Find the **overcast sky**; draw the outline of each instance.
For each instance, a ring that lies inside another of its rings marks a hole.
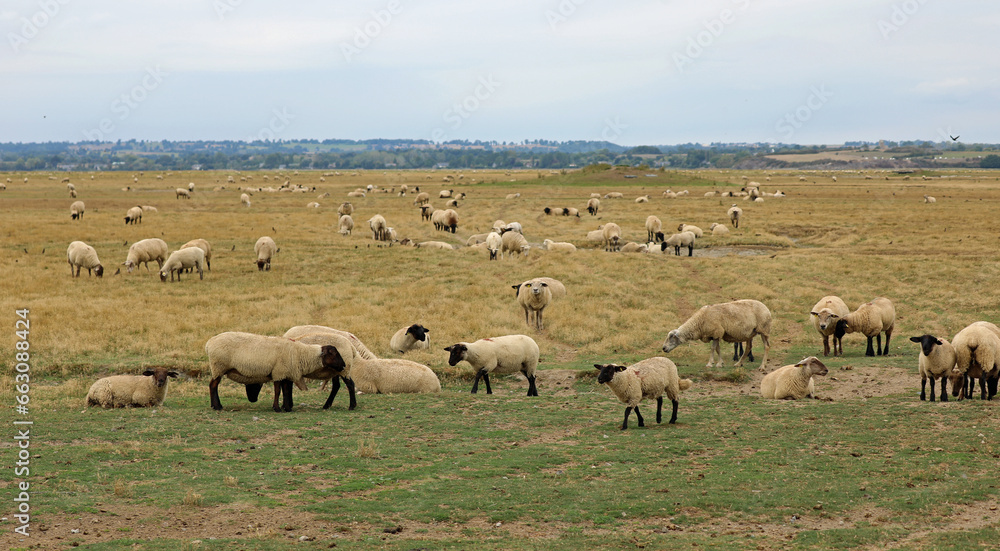
[[[624,145],[725,142],[840,143],[853,140],[904,139],[942,140],[949,131],[965,142],[1000,142],[1000,4],[978,0],[841,0],[834,2],[783,0],[423,0],[301,1],[229,0],[9,0],[0,4],[0,142],[140,139],[403,138],[519,141],[524,139],[607,140]]]

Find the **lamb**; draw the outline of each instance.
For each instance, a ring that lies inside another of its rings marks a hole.
[[[471,393],[477,393],[480,378],[484,380],[488,394],[492,394],[489,377],[489,373],[507,374],[519,371],[527,378],[529,385],[527,396],[538,396],[535,380],[535,372],[539,359],[539,349],[534,340],[525,335],[509,335],[498,337],[481,339],[471,343],[460,342],[445,348],[450,354],[448,362],[451,367],[464,360],[472,366],[476,374]]]
[[[85,205],[83,201],[76,201],[72,203],[70,208],[71,212],[71,219],[75,220],[82,219],[85,209]]]
[[[354,209],[353,205],[349,202],[343,202],[338,208],[337,212],[339,216],[347,215],[351,215],[354,213]]]
[[[681,223],[678,227],[677,232],[683,232],[687,231],[694,234],[696,238],[703,238],[703,230],[699,227],[688,224]]]
[[[625,253],[630,253],[634,252],[639,253],[645,253],[648,249],[648,245],[631,242],[627,242],[619,251]]]
[[[712,343],[710,357],[707,367],[712,368],[714,357],[718,356],[716,367],[723,367],[723,358],[720,348],[721,341],[739,343],[747,343],[744,353],[735,366],[740,368],[752,349],[752,338],[760,334],[765,350],[761,363],[762,370],[766,365],[769,348],[769,336],[772,318],[769,309],[761,302],[749,298],[730,302],[703,306],[678,328],[669,332],[662,348],[666,354],[684,342],[695,340]]]
[[[448,208],[457,208],[459,207],[458,200],[456,199],[451,199],[444,204]]]
[[[501,251],[503,244],[502,235],[494,231],[487,235],[486,240],[486,246],[490,254],[490,260],[497,260],[497,253]],[[502,251],[501,253],[501,259],[502,257]]]
[[[155,260],[161,269],[166,258],[168,249],[166,242],[158,238],[150,238],[141,240],[133,244],[129,249],[126,260],[123,264],[129,273],[141,263],[144,263],[148,273],[149,272],[148,261]]]
[[[302,390],[308,389],[303,378],[308,374],[323,370],[343,371],[347,366],[336,346],[307,344],[280,337],[272,337],[240,332],[225,332],[210,338],[205,346],[212,378],[209,385],[211,406],[214,410],[222,410],[222,405],[218,393],[218,386],[223,376],[243,385],[256,385],[271,381],[280,382],[284,399],[281,409],[277,407],[277,393],[273,409],[277,412],[283,410],[287,412],[293,410],[292,383]]]
[[[724,236],[728,236],[730,232],[728,228],[722,224],[716,223],[712,223],[709,229],[712,233],[713,236],[719,237]]]
[[[936,198],[932,196],[925,195],[923,196],[925,204],[926,203],[936,203]]]
[[[163,367],[145,369],[141,375],[120,375],[105,377],[98,380],[89,388],[86,400],[86,406],[100,406],[104,408],[137,407],[153,407],[162,405],[166,395],[169,378],[176,378],[180,374],[176,371]]]
[[[176,198],[178,199],[182,197],[188,199],[190,199],[191,195],[189,190],[182,188],[176,188],[175,191]]]
[[[344,214],[340,216],[338,224],[338,229],[339,233],[346,236],[350,235],[354,227],[354,222],[352,217],[348,214]]]
[[[419,192],[414,201],[414,206],[424,205],[428,203],[430,197],[428,193],[424,192]]]
[[[955,351],[956,363],[948,377],[952,383],[952,395],[961,399],[965,397],[971,398],[974,387],[973,378],[980,378],[981,399],[992,399],[997,390],[997,380],[1000,375],[1000,328],[990,322],[980,321],[971,324],[957,333],[952,340],[952,345]],[[986,386],[989,382],[989,394]]]
[[[761,394],[764,399],[779,399],[794,400],[806,398],[815,398],[815,385],[813,377],[826,375],[828,371],[827,367],[816,357],[810,356],[793,365],[787,365],[779,368],[764,376],[761,382]]]
[[[848,315],[850,311],[842,299],[836,296],[825,296],[814,305],[810,312],[810,316],[817,331],[823,338],[824,356],[828,356],[830,351],[829,337],[834,335],[833,350],[835,356],[843,355],[842,344],[842,339],[835,336],[835,331],[838,320]]]
[[[654,215],[651,215],[646,218],[645,226],[647,230],[647,241],[654,242],[663,241],[664,236],[662,232],[662,223],[660,219]]]
[[[669,246],[673,246],[675,251],[675,256],[680,256],[680,249],[683,247],[687,247],[689,251],[689,257],[693,255],[693,249],[696,238],[696,236],[693,232],[687,231],[683,231],[672,235],[663,242],[663,247]]]
[[[387,236],[387,223],[383,216],[376,214],[368,220],[372,235],[373,240],[380,241],[385,241]]]
[[[588,200],[586,208],[590,215],[596,215],[600,207],[600,199],[592,197]]]
[[[242,193],[240,197],[241,205],[249,208],[251,205],[250,196],[246,193]]]
[[[675,364],[666,357],[656,357],[643,360],[627,367],[613,364],[593,364],[600,372],[597,379],[598,384],[606,384],[621,402],[627,406],[621,430],[626,430],[629,414],[634,410],[640,427],[644,427],[644,421],[638,409],[639,403],[644,399],[656,399],[657,403],[656,422],[662,423],[662,411],[663,397],[665,393],[672,403],[672,412],[669,424],[676,424],[680,392],[691,387],[692,383],[691,379],[680,379]]]
[[[620,250],[621,244],[621,229],[616,223],[609,223],[604,226],[602,233],[603,242],[605,251],[615,251]]]
[[[866,356],[888,355],[889,343],[894,326],[895,310],[892,302],[885,298],[879,297],[867,303],[863,304],[856,310],[837,321],[834,333],[835,339],[842,339],[844,334],[860,332],[867,337],[867,343]],[[881,345],[881,332],[886,334],[886,340],[884,350]],[[873,351],[872,344],[873,337],[877,339],[877,349]]]
[[[507,231],[501,235],[501,249],[503,253],[511,253],[511,258],[519,252],[523,253],[526,258],[531,247],[523,235],[514,231]]]
[[[181,246],[180,249],[195,247],[200,248],[205,254],[205,268],[210,271],[211,269],[211,264],[212,252],[210,243],[204,239],[193,239]]]
[[[180,282],[180,276],[184,269],[192,268],[197,269],[200,279],[204,279],[203,275],[205,259],[205,253],[200,247],[190,247],[186,249],[180,249],[171,253],[164,264],[161,267],[159,273],[161,282],[166,282],[168,273],[172,282],[174,279],[174,272],[177,272],[177,281]]]
[[[454,246],[448,243],[437,241],[428,241],[424,242],[416,243],[415,247],[418,248],[440,249],[443,250],[454,250]]]
[[[730,220],[734,228],[738,228],[740,220],[742,216],[743,210],[734,203],[731,207],[727,212]]]
[[[921,352],[918,358],[918,371],[921,376],[921,392],[920,397],[921,401],[926,400],[926,386],[929,378],[931,388],[930,401],[935,401],[935,380],[941,378],[941,391],[940,398],[941,402],[948,401],[947,392],[947,379],[956,365],[957,359],[955,348],[946,339],[940,339],[928,334],[917,337],[910,337],[911,342],[920,344]]]
[[[74,241],[68,246],[67,253],[68,262],[71,268],[71,276],[75,277],[79,277],[81,268],[88,268],[88,277],[93,273],[99,278],[103,276],[103,267],[94,248],[81,241]],[[74,267],[77,269],[74,276]]]
[[[430,345],[428,336],[429,330],[418,324],[414,324],[409,326],[401,328],[394,334],[390,340],[390,348],[396,352],[402,354],[409,350],[428,349]]]
[[[516,297],[518,304],[524,309],[526,325],[531,326],[530,316],[533,312],[535,321],[535,328],[540,331],[543,329],[543,324],[542,315],[544,310],[552,300],[552,294],[546,282],[537,280],[525,283],[518,289],[518,293]]]
[[[277,247],[273,239],[268,236],[261,236],[256,242],[254,246],[254,250],[257,257],[256,263],[259,271],[270,270],[271,259],[277,251]]]
[[[564,252],[576,252],[576,247],[572,243],[564,242],[555,242],[550,239],[545,239],[543,242],[543,247],[547,250],[551,251]]]

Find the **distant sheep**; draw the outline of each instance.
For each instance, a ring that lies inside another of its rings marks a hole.
[[[211,271],[211,266],[212,250],[210,244],[206,239],[194,239],[189,241],[180,247],[181,250],[192,247],[199,247],[205,254],[205,269]]]
[[[131,207],[127,212],[124,218],[126,225],[132,224],[141,223],[142,215],[143,211],[140,205],[135,207]]]
[[[519,193],[515,193],[511,194],[507,194],[505,198],[507,200],[511,200],[519,198],[522,195]]]
[[[769,337],[772,319],[769,309],[761,302],[749,299],[743,299],[730,302],[703,306],[678,328],[669,332],[662,348],[665,353],[688,341],[697,340],[712,343],[710,357],[707,367],[712,367],[714,358],[718,355],[718,361],[714,367],[723,367],[723,358],[720,348],[721,341],[747,344],[744,353],[735,366],[742,366],[752,347],[752,339],[759,334],[765,349],[760,368],[765,368],[769,349]]]
[[[126,268],[127,272],[130,273],[140,264],[144,264],[149,273],[148,261],[156,261],[159,268],[161,268],[167,257],[168,247],[164,240],[157,238],[151,238],[149,239],[144,239],[134,243],[129,249],[126,260],[123,264]]]
[[[346,236],[350,235],[354,227],[354,222],[352,217],[348,214],[344,214],[340,216],[338,223],[338,229],[339,233]]]
[[[742,216],[743,211],[734,203],[727,212],[727,213],[732,224],[734,228],[738,228],[740,220]]]
[[[660,219],[654,215],[649,215],[644,223],[647,230],[647,242],[656,242],[663,241],[664,237],[662,230],[662,223]]]
[[[277,251],[277,247],[273,239],[268,236],[261,236],[256,242],[254,246],[254,250],[257,257],[256,264],[259,271],[269,271],[271,266],[271,260],[273,256]]]
[[[179,283],[181,273],[186,269],[197,269],[200,279],[204,279],[203,272],[204,272],[205,254],[201,248],[197,247],[190,247],[185,249],[180,249],[171,253],[164,264],[161,267],[159,273],[161,281],[166,282],[167,275],[169,274],[171,282],[174,280],[175,271],[177,275],[177,280]]]
[[[833,344],[833,352],[835,357],[843,354],[841,338],[834,337],[837,321],[851,312],[842,299],[836,296],[825,296],[818,301],[809,312],[816,330],[823,338],[824,356],[828,356],[830,351],[829,337],[834,335]]]
[[[353,198],[361,198],[366,197],[366,192],[357,190],[350,192],[346,196]]]
[[[680,257],[680,249],[683,247],[687,247],[689,252],[689,256],[693,256],[693,249],[696,238],[695,233],[688,231],[684,231],[672,235],[663,242],[663,246],[670,246],[674,247],[675,255]]]
[[[579,210],[571,207],[563,208],[562,207],[561,212],[563,216],[575,217],[579,218]]]
[[[141,375],[119,375],[106,377],[98,380],[89,388],[86,400],[86,406],[99,406],[105,408],[140,407],[153,407],[162,405],[166,395],[169,378],[175,378],[180,374],[176,371],[163,367],[145,369]]]
[[[505,224],[499,233],[503,234],[506,232],[511,231],[516,232],[523,235],[523,230],[522,225],[518,222],[510,222],[512,223]]]
[[[480,379],[484,380],[488,394],[492,394],[489,377],[490,373],[507,374],[519,371],[527,378],[529,385],[527,396],[538,396],[535,380],[535,372],[539,359],[539,348],[533,339],[524,335],[510,335],[481,339],[471,343],[460,342],[445,348],[450,354],[448,362],[451,367],[462,361],[467,361],[472,367],[475,373],[475,378],[471,393],[477,393]]]
[[[339,216],[347,215],[351,215],[354,213],[354,209],[353,205],[349,202],[344,202],[339,206],[337,211]]]
[[[856,310],[837,321],[834,334],[836,339],[842,339],[843,335],[859,331],[867,337],[867,345],[865,356],[888,355],[889,343],[894,328],[895,310],[892,302],[885,298],[879,297],[867,303],[863,304]],[[885,347],[881,346],[881,335],[884,331],[886,336]],[[877,349],[873,350],[872,344],[873,338],[877,339]]]
[[[718,223],[712,223],[709,229],[712,233],[712,235],[718,237],[722,236],[726,236],[730,234],[728,227]]]
[[[515,256],[520,252],[527,258],[531,247],[523,235],[514,231],[509,231],[502,234],[501,239],[501,249],[503,253],[509,253],[511,257]]]
[[[620,199],[624,197],[624,194],[620,192],[611,192],[603,196],[604,199]]]
[[[190,192],[194,192],[195,190],[195,183],[193,182],[189,182],[188,187],[188,191]]]
[[[240,197],[241,205],[249,208],[251,205],[250,197],[247,193],[243,193]]]
[[[501,259],[502,257],[501,249],[502,251],[503,242],[501,234],[494,231],[487,235],[485,243],[490,255],[490,260],[497,260],[498,253],[501,253]]]
[[[921,351],[918,357],[918,371],[921,377],[921,392],[920,397],[921,401],[926,400],[926,385],[930,379],[930,401],[935,401],[935,380],[941,378],[941,391],[940,398],[941,402],[948,401],[947,392],[947,382],[956,364],[957,360],[955,349],[947,340],[938,338],[928,334],[917,337],[911,337],[909,341],[920,344]]]
[[[691,379],[680,379],[675,364],[667,358],[655,357],[643,360],[627,367],[613,364],[593,364],[599,371],[597,380],[598,384],[607,384],[619,401],[626,405],[625,414],[621,429],[626,431],[629,415],[634,409],[640,427],[644,427],[644,421],[637,406],[644,399],[656,399],[657,405],[656,422],[662,423],[662,406],[664,393],[672,402],[672,412],[669,424],[676,424],[680,392],[691,387],[692,383]]]
[[[424,205],[428,203],[430,198],[429,194],[425,192],[419,192],[415,198],[414,202],[414,206]]]
[[[390,349],[401,354],[409,350],[428,349],[430,345],[428,334],[430,330],[418,324],[414,324],[409,326],[401,328],[394,334],[390,340]]]
[[[452,197],[453,191],[454,190],[443,190],[439,192],[439,198],[448,198]]]
[[[180,188],[175,188],[175,194],[177,199],[181,198],[190,199],[191,197],[190,191],[188,189]]]
[[[815,398],[815,385],[813,377],[828,374],[828,369],[817,357],[811,356],[793,365],[787,365],[779,368],[764,376],[761,382],[761,394],[764,399],[777,399],[794,400],[806,398]]]
[[[576,252],[576,247],[572,243],[564,242],[555,242],[550,239],[545,239],[543,242],[543,248],[550,251],[561,252]]]
[[[620,250],[621,244],[621,229],[616,223],[609,223],[604,226],[602,233],[604,248],[605,251],[613,252]]]
[[[634,202],[638,204],[643,203],[648,203],[649,201],[649,195],[644,195],[646,196],[640,196],[636,198]]]
[[[696,226],[688,224],[680,223],[677,230],[679,232],[683,232],[687,231],[693,233],[695,237],[699,239],[703,237],[703,230]]]
[[[600,207],[600,200],[592,196],[588,201],[586,208],[589,214],[596,215]]]
[[[71,277],[79,277],[81,268],[88,268],[88,276],[93,274],[100,278],[103,274],[104,269],[100,262],[95,249],[91,246],[81,241],[74,241],[68,246],[67,253],[68,262],[71,267]]]
[[[428,241],[424,242],[416,243],[415,248],[441,249],[442,250],[453,250],[456,248],[454,246],[448,243],[437,241]]]
[[[76,201],[72,203],[70,208],[71,212],[71,219],[75,220],[82,219],[85,209],[85,205],[83,201]]]
[[[925,204],[926,203],[936,203],[936,198],[932,196],[925,195],[923,196]]]
[[[376,241],[385,241],[387,236],[387,229],[388,227],[385,219],[381,214],[376,214],[368,220],[370,229],[372,233],[372,239]]]

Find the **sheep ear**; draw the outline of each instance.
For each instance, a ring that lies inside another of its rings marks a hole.
[[[604,366],[600,364],[593,364],[594,368],[600,370],[604,368]]]
[[[909,339],[911,342],[918,343],[922,342],[922,337],[910,337],[910,339]]]
[[[166,375],[173,378],[177,378],[179,375],[180,374],[176,371],[168,371]]]
[[[626,366],[615,366],[615,371],[618,372],[622,372],[628,369],[627,368]]]
[[[451,351],[453,350],[454,346],[453,344],[452,346],[450,346],[443,349],[446,351],[452,352]]]
[[[520,284],[516,285],[512,285],[512,288],[516,290],[517,289],[519,289],[520,285]]]
[[[812,312],[811,310],[810,315],[817,316],[818,316],[818,313],[813,311]]]
[[[149,376],[154,375],[155,371],[152,369],[147,369],[143,371],[142,375],[145,376]]]

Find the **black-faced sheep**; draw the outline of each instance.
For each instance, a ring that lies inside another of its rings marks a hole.
[[[676,256],[680,256],[682,247],[688,248],[689,256],[693,256],[693,249],[696,238],[696,234],[690,231],[684,231],[671,235],[670,237],[663,241],[662,247],[664,251],[667,246],[673,246]]]
[[[129,208],[124,219],[126,225],[141,223],[142,216],[143,210],[141,206],[137,206]]]
[[[911,341],[920,344],[921,352],[918,358],[918,370],[922,380],[920,397],[922,401],[926,400],[926,385],[930,379],[930,401],[935,401],[935,380],[941,378],[941,392],[940,397],[941,401],[948,401],[946,388],[948,377],[955,366],[957,360],[954,347],[946,339],[939,339],[932,335],[925,334],[918,337],[910,337]]]
[[[833,351],[835,357],[843,354],[841,338],[835,337],[835,331],[838,320],[848,315],[851,312],[843,300],[836,296],[831,296],[822,297],[811,309],[810,315],[816,330],[823,338],[824,356],[828,356],[830,351],[829,337],[834,335],[833,344]]]
[[[82,219],[85,209],[85,205],[83,201],[76,201],[72,203],[70,208],[71,212],[71,219],[75,220]]]
[[[460,342],[445,348],[450,354],[448,362],[452,367],[463,361],[467,361],[473,368],[476,374],[471,393],[477,393],[480,378],[484,380],[488,394],[492,394],[489,377],[489,373],[507,374],[519,371],[524,374],[529,383],[528,396],[538,396],[535,381],[535,372],[539,358],[539,349],[534,340],[524,335],[509,335],[507,336],[481,339],[472,343]]]
[[[277,251],[277,247],[273,239],[268,236],[261,236],[256,242],[254,246],[254,250],[257,257],[256,264],[259,271],[270,271],[271,260],[273,256]]]
[[[647,230],[647,242],[660,242],[664,240],[664,235],[662,231],[662,223],[660,219],[654,215],[651,215],[646,218],[645,226]]]
[[[88,268],[88,276],[94,274],[99,278],[103,276],[103,267],[100,262],[95,249],[91,246],[81,241],[74,241],[68,246],[67,253],[68,262],[71,268],[71,276],[75,277],[79,277],[81,268]]]
[[[409,326],[401,328],[394,334],[390,340],[390,348],[394,351],[401,354],[409,350],[428,349],[430,345],[428,334],[430,330],[418,324],[414,324]]]
[[[665,393],[672,403],[672,412],[669,424],[676,423],[680,395],[680,391],[688,389],[692,384],[691,379],[680,379],[675,365],[671,360],[661,357],[655,357],[640,361],[627,367],[613,364],[593,364],[600,372],[596,381],[600,384],[606,384],[626,408],[621,430],[626,430],[630,413],[634,410],[640,427],[645,425],[637,405],[644,399],[656,399],[657,405],[656,422],[662,423],[662,409],[663,397]]]
[[[889,343],[894,326],[895,316],[895,310],[892,302],[885,298],[879,297],[867,303],[863,304],[856,310],[841,318],[836,324],[834,333],[835,339],[841,339],[846,334],[857,332],[864,334],[867,338],[866,356],[888,355]],[[883,331],[886,336],[884,349],[881,344],[881,335]],[[872,350],[873,338],[877,339],[877,349]]]

